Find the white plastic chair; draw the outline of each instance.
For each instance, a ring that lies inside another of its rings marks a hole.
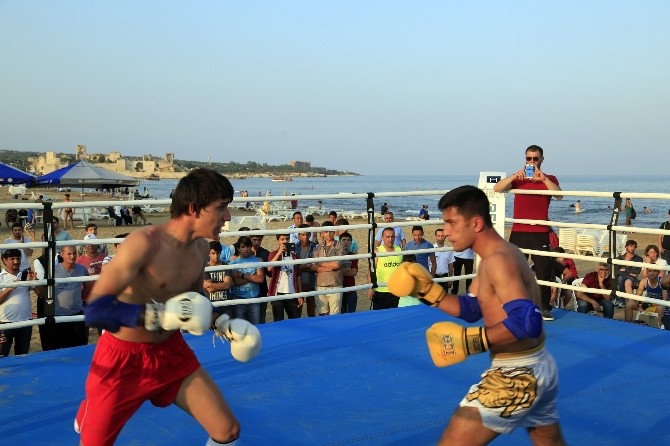
[[[576,248],[576,241],[577,237],[575,229],[565,228],[559,228],[558,233],[559,242],[559,246],[563,248],[567,252],[577,253]]]
[[[568,304],[563,306],[562,308],[566,309],[566,310],[577,311],[577,304],[576,293],[574,290],[570,290],[571,294],[570,301]],[[581,286],[581,284],[583,280],[583,278],[578,278],[574,280],[573,280],[571,284],[573,286]],[[561,299],[559,304],[563,305],[563,300]]]
[[[108,225],[112,225],[114,223],[109,214],[107,210],[103,210],[96,208],[92,208],[91,210],[90,219],[95,220],[107,220],[108,224]]]
[[[601,256],[605,252],[609,251],[609,234],[606,230],[601,232],[600,236],[596,237],[595,245],[596,255]]]
[[[578,234],[576,237],[576,243],[575,252],[578,254],[587,253],[591,253],[592,257],[596,255],[596,244],[594,235],[582,234]]]
[[[626,233],[622,235],[617,235],[617,242],[616,244],[617,254],[622,255],[625,251],[625,246],[628,237]]]

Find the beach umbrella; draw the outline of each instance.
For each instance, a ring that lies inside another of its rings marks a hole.
[[[139,186],[140,180],[94,165],[83,160],[75,163],[36,178],[36,185],[41,186],[63,186],[67,187],[112,188],[127,186]]]
[[[24,184],[29,185],[35,181],[36,177],[10,165],[5,164],[0,161],[0,184],[7,184],[11,185],[16,184]]]

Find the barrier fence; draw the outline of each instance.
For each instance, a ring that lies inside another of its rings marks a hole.
[[[26,321],[3,323],[0,329],[9,329],[33,325],[50,324],[83,320],[83,316],[55,316],[55,286],[60,283],[95,281],[98,276],[58,279],[54,278],[54,271],[57,254],[62,246],[72,245],[105,244],[121,243],[123,239],[112,238],[87,240],[56,241],[54,237],[53,216],[66,207],[75,208],[75,216],[81,209],[82,225],[94,217],[104,218],[103,214],[92,209],[121,205],[150,207],[169,206],[171,200],[144,200],[110,201],[19,203],[0,204],[0,212],[4,213],[8,209],[33,209],[43,216],[39,229],[41,237],[45,241],[26,243],[2,243],[0,249],[23,248],[45,249],[47,256],[47,266],[44,279],[2,284],[2,288],[46,286],[47,294],[38,313],[45,316]],[[607,251],[609,255],[605,258],[594,255],[581,255],[579,251],[563,253],[522,249],[524,254],[567,258],[597,263],[606,262],[611,267],[611,277],[616,280],[615,266],[652,267],[669,272],[670,267],[615,259],[622,236],[633,233],[670,235],[670,231],[622,226],[618,224],[621,203],[623,198],[637,198],[669,200],[670,194],[578,191],[561,191],[559,195],[578,197],[611,197],[613,201],[613,210],[606,224],[581,224],[556,221],[542,221],[505,218],[505,194],[492,193],[492,186],[501,173],[481,173],[479,186],[487,193],[491,202],[491,212],[495,227],[504,237],[505,223],[523,223],[543,225],[560,228],[602,231],[607,237]],[[388,227],[411,227],[415,225],[426,227],[442,227],[442,219],[397,221],[390,223],[379,222],[380,215],[376,211],[376,199],[413,196],[422,197],[443,195],[447,190],[426,190],[428,191],[300,195],[301,200],[360,200],[362,211],[357,214],[364,217],[365,223],[328,227],[328,231],[345,230],[365,230],[367,234],[367,252],[339,257],[328,257],[326,261],[359,259],[366,262],[371,278],[370,282],[336,290],[340,292],[347,291],[365,291],[387,284],[377,281],[374,258],[397,255],[395,252],[375,253],[374,246],[375,235],[378,229]],[[661,306],[670,306],[670,302],[613,290],[593,289],[553,282],[537,281],[541,285],[563,289],[615,296]],[[214,306],[226,306],[289,299],[333,293],[329,290],[304,292],[296,294],[214,302]],[[268,235],[322,231],[321,227],[287,229],[240,231],[230,231],[223,227],[219,239],[239,236]],[[236,197],[230,207],[242,208],[247,202],[258,203],[283,203],[295,198],[290,196]],[[245,267],[262,267],[295,264],[307,264],[320,263],[318,258],[252,263],[245,263]],[[507,193],[522,194],[557,195],[555,191],[538,191],[512,190]],[[434,279],[437,282],[449,282],[474,278],[475,274]],[[234,270],[240,267],[234,265],[224,265],[215,267],[206,267],[204,271]],[[411,251],[412,254],[452,249],[446,247]],[[309,209],[297,209],[307,213]]]

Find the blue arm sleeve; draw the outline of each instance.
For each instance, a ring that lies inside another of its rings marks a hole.
[[[481,308],[475,295],[469,294],[467,295],[459,295],[458,297],[460,304],[460,313],[459,318],[460,318],[468,322],[474,322],[480,320],[482,316]]]
[[[534,303],[528,299],[517,299],[502,305],[508,316],[503,322],[507,329],[514,335],[516,339],[520,340],[528,338],[536,338],[540,336],[542,332],[542,318],[540,309]]]
[[[114,333],[119,330],[121,326],[132,327],[137,326],[144,309],[144,305],[130,304],[119,301],[115,295],[104,295],[94,301],[90,304],[84,306],[84,311],[85,321],[88,326],[104,329]]]

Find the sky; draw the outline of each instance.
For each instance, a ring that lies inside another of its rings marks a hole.
[[[662,153],[668,154],[670,115],[670,1],[392,1],[252,1],[134,1],[0,0],[0,149],[74,153],[75,145],[86,144],[89,153],[119,152],[130,155],[175,153],[177,159],[224,162],[283,164],[291,160],[311,161],[312,165],[373,175],[470,174],[488,170],[515,171],[522,167],[525,147],[535,143],[545,149],[544,170],[549,173],[577,174],[602,173],[622,174],[667,173],[666,167],[655,169]]]

